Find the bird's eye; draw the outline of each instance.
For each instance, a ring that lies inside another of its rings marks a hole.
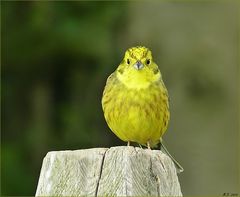
[[[127,60],[127,64],[129,65],[130,64],[130,60],[128,58]]]
[[[150,59],[147,59],[146,62],[147,65],[151,64],[150,63]]]

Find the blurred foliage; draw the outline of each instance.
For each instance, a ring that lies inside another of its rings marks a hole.
[[[6,195],[34,195],[43,158],[48,151],[54,150],[75,149],[124,145],[108,128],[104,120],[101,107],[101,96],[107,76],[115,69],[120,62],[125,50],[129,47],[136,45],[145,45],[152,49],[155,60],[159,65],[171,98],[171,118],[170,127],[164,138],[165,142],[170,150],[185,168],[185,172],[179,176],[184,195],[221,195],[225,192],[239,192],[239,152],[238,148],[239,116],[238,56],[239,50],[239,4],[234,1],[214,1],[192,2],[188,1],[170,2],[160,2],[154,1],[148,2],[125,2],[43,1],[28,1],[24,2],[4,1],[1,5],[1,27],[2,101],[1,166],[1,194]]]

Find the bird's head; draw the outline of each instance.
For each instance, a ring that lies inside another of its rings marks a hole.
[[[136,46],[138,47],[133,47],[128,49],[125,53],[124,59],[123,60],[117,69],[117,75],[120,81],[124,83],[127,86],[131,88],[135,88],[139,89],[148,87],[150,84],[160,79],[161,78],[161,74],[159,69],[157,65],[153,60],[151,51],[147,48],[142,46]]]

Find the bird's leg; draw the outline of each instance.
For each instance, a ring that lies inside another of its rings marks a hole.
[[[127,144],[128,148],[130,145],[130,141],[128,141]]]
[[[150,143],[150,141],[147,141],[147,146],[149,150],[151,150]]]
[[[140,144],[138,144],[141,149],[142,149],[142,145]]]

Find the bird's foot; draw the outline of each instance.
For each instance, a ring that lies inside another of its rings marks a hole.
[[[151,150],[150,143],[151,142],[147,141],[147,147],[150,151]]]
[[[128,148],[130,145],[130,141],[128,141],[127,144]]]

